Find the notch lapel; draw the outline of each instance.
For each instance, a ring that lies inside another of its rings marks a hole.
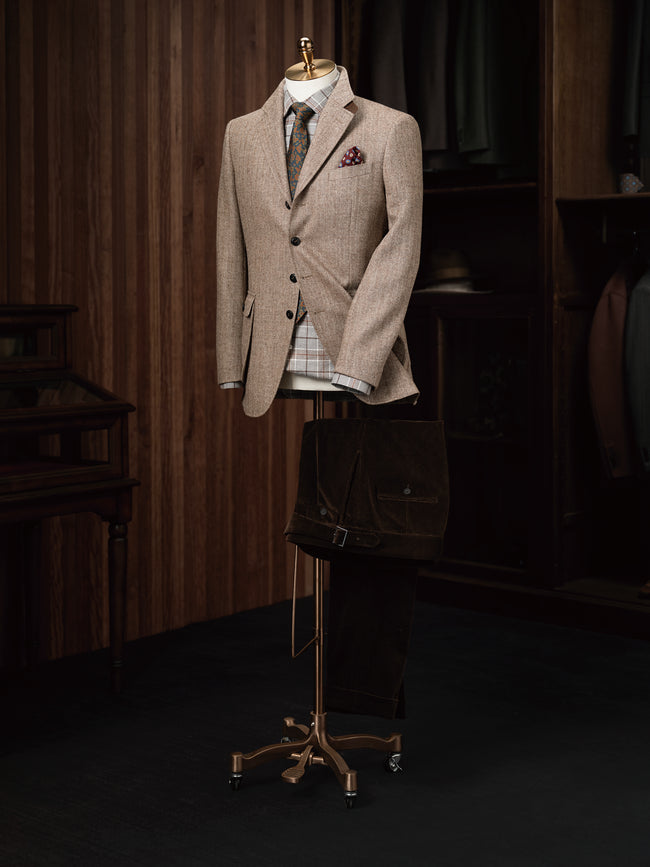
[[[260,127],[260,137],[270,169],[281,189],[286,201],[291,200],[287,171],[285,133],[283,121],[284,111],[284,82],[283,81],[269,98],[262,108],[264,119]]]
[[[355,99],[349,83],[347,72],[343,67],[339,67],[340,75],[335,88],[328,100],[316,127],[316,132],[307,152],[296,187],[294,199],[298,197],[304,188],[308,185],[342,137],[353,118],[356,111],[356,106],[346,107]]]
[[[300,174],[295,192],[295,199],[313,178],[344,134],[356,111],[356,106],[350,106],[354,97],[345,68],[339,67],[340,75],[336,85],[319,119],[314,138],[307,152]],[[284,79],[262,107],[264,120],[260,126],[260,137],[268,164],[287,201],[291,200],[287,171],[285,133],[283,121],[284,113]]]

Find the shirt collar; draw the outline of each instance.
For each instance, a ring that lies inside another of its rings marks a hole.
[[[332,93],[340,76],[340,72],[334,82],[317,91],[304,101],[304,102],[318,114],[320,114],[324,108],[329,97]],[[288,91],[285,83],[284,90],[284,116],[286,117],[292,105],[295,101]]]

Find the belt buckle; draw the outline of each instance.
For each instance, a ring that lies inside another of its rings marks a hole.
[[[332,540],[333,544],[339,547],[343,547],[346,542],[348,534],[348,530],[344,528],[337,525],[333,533]]]

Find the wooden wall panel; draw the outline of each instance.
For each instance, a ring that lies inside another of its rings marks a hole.
[[[554,179],[554,195],[559,196],[575,196],[599,193],[614,193],[616,189],[614,142],[617,115],[614,100],[613,52],[617,23],[615,11],[621,7],[612,0],[575,0],[571,3],[557,1],[553,3],[553,63],[554,101],[553,148],[551,166]],[[566,146],[569,139],[572,147]]]
[[[4,170],[0,179],[1,303],[74,303],[80,308],[74,318],[72,355],[75,369],[137,405],[131,420],[131,474],[140,480],[130,532],[127,630],[130,639],[288,598],[294,549],[285,543],[282,531],[294,500],[301,429],[312,408],[303,401],[278,401],[262,420],[243,417],[239,393],[217,389],[214,346],[216,201],[222,136],[228,119],[261,106],[296,57],[296,38],[308,34],[317,42],[319,56],[334,57],[334,0],[49,0],[0,0],[0,60],[7,71],[0,95],[0,120],[8,132],[0,147]],[[42,657],[50,658],[104,646],[108,643],[106,551],[106,530],[93,515],[46,521],[43,530]],[[300,593],[309,592],[309,569],[301,569]]]

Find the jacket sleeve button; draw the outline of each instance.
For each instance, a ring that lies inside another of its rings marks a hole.
[[[295,246],[296,246],[300,245],[301,241],[299,237],[295,236],[291,238],[291,244]]]
[[[295,274],[291,274],[289,278],[292,283],[296,283],[297,282],[297,278]]]
[[[292,310],[287,310],[286,313],[286,317],[290,320],[293,318],[294,314]]]

